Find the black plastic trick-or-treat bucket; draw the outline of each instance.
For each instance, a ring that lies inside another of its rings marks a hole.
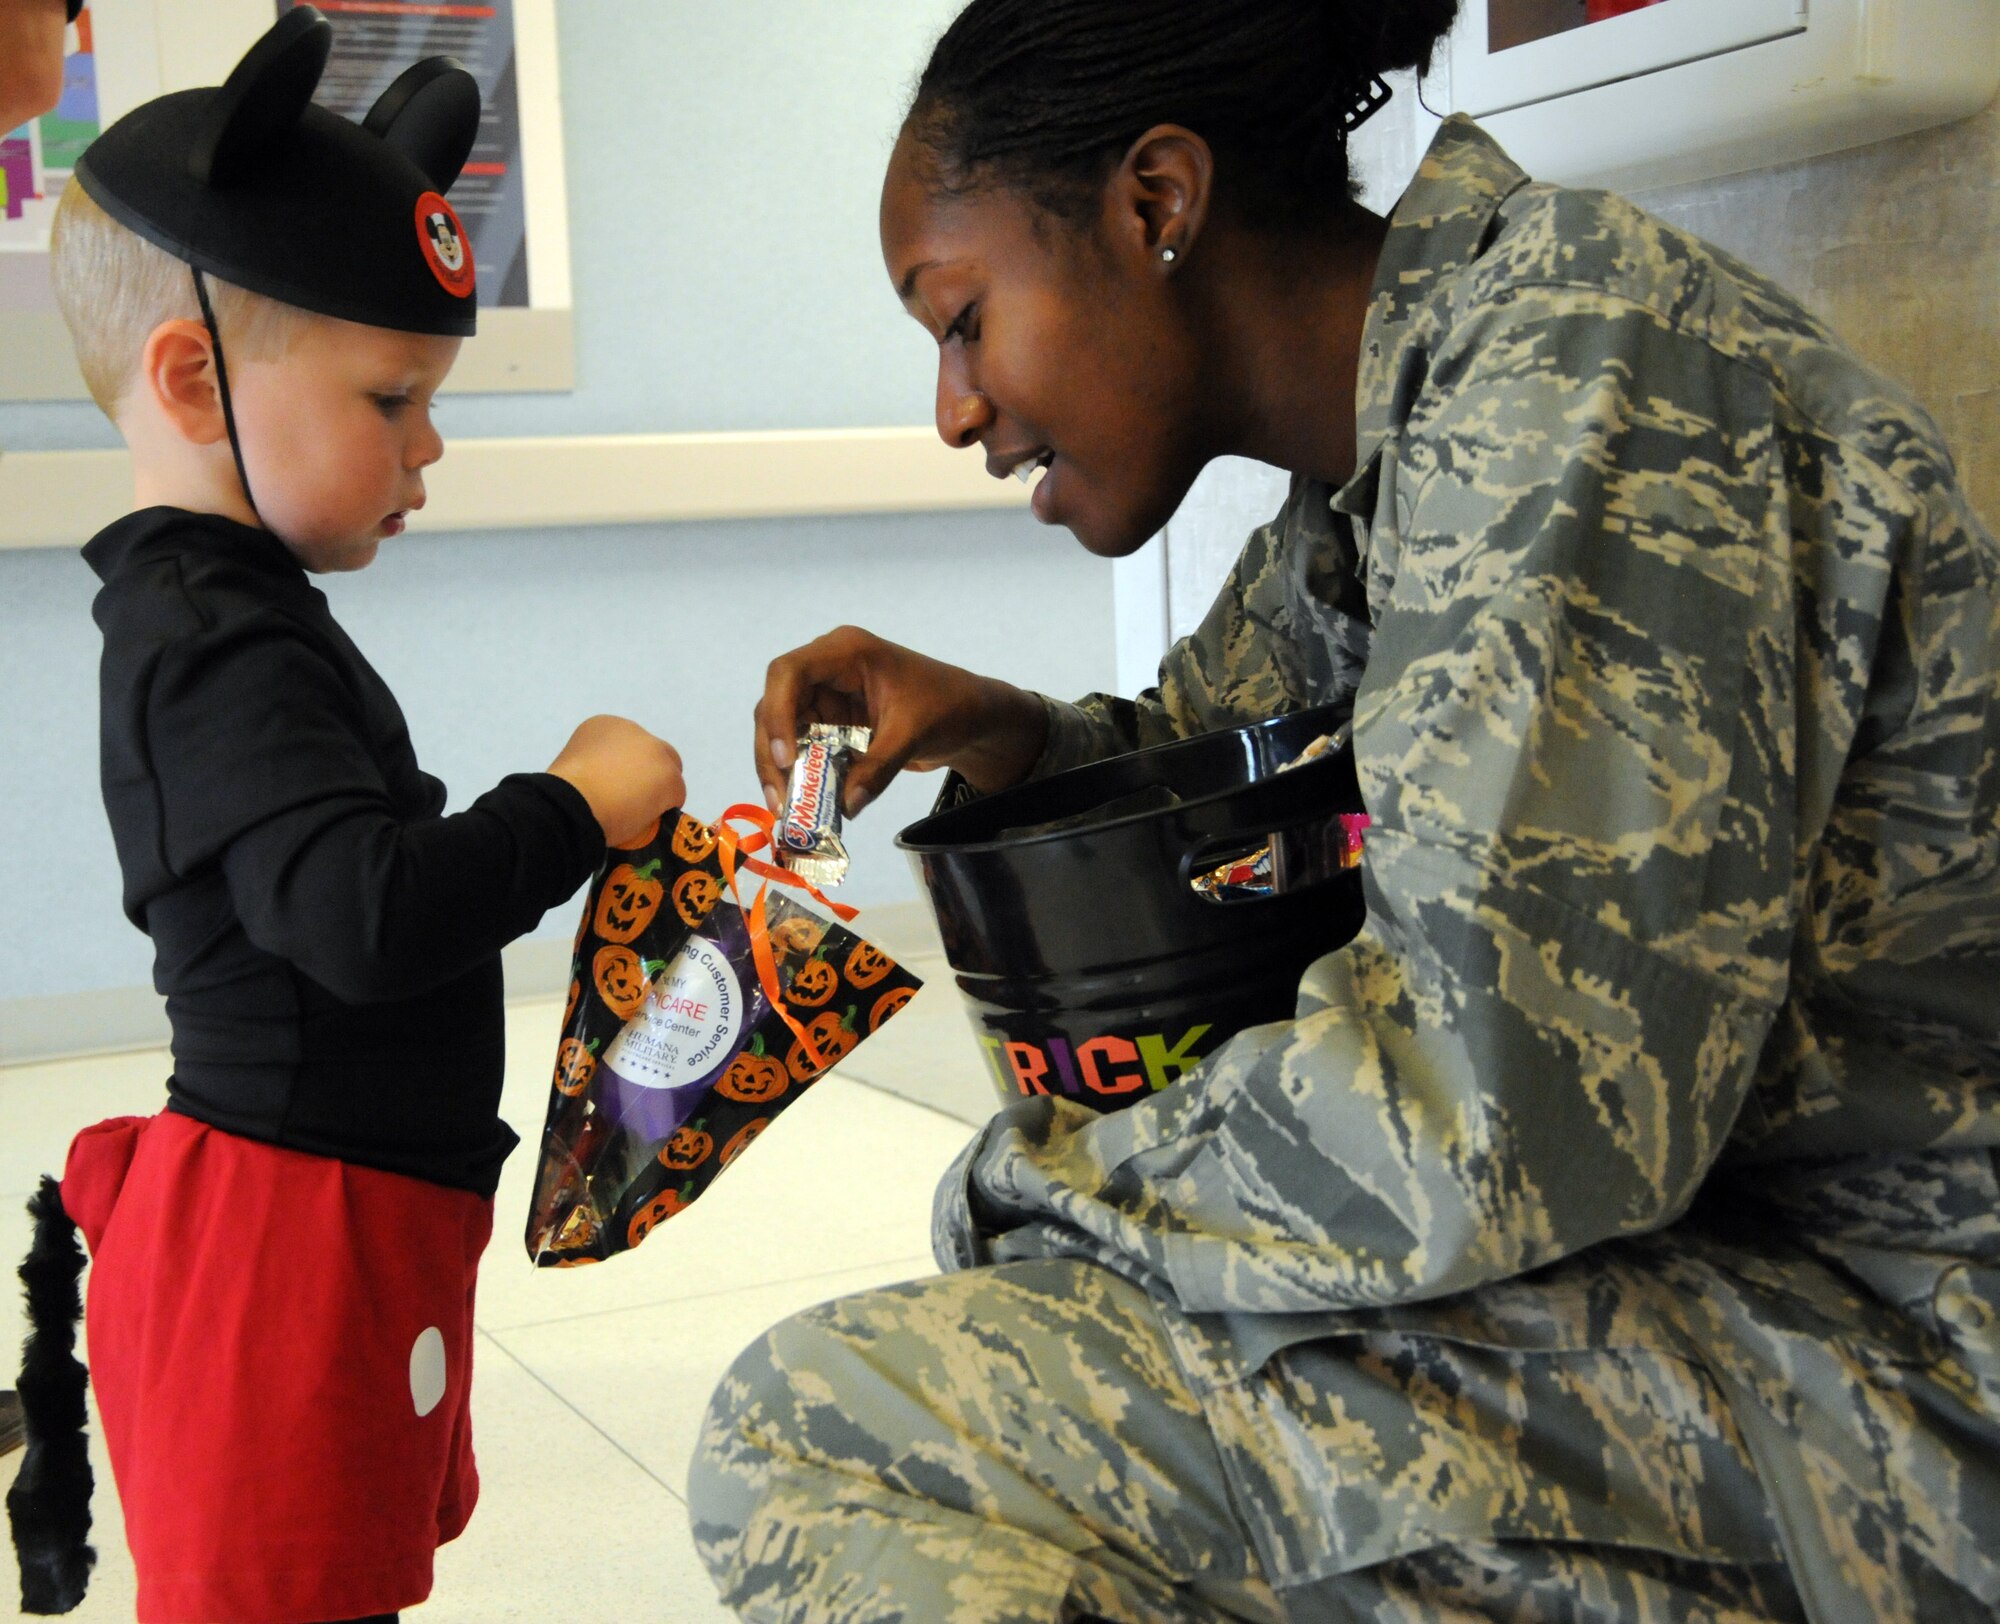
[[[995,1081],[1003,1096],[1062,1095],[1101,1110],[1117,1109],[1168,1085],[1241,1029],[1293,1016],[1299,979],[1310,962],[1350,941],[1366,917],[1353,846],[1361,804],[1343,704],[1289,715],[1249,727],[1206,734],[1102,761],[937,812],[901,833],[938,920],[948,961],[975,1015]],[[1205,895],[1195,880],[1266,847],[1271,855],[1268,895],[1227,887]],[[1303,750],[1331,734],[1338,747],[1294,767]]]

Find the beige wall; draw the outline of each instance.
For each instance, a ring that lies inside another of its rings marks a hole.
[[[1731,251],[1783,284],[1834,326],[1863,357],[1914,392],[1939,421],[1957,454],[1967,490],[1988,525],[2000,525],[2000,102],[1982,114],[1951,126],[1849,152],[1720,180],[1634,194],[1641,206]]]

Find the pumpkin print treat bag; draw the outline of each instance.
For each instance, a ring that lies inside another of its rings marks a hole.
[[[610,850],[590,892],[579,934],[526,1239],[528,1254],[543,1267],[597,1262],[639,1244],[658,1224],[689,1205],[781,1112],[909,1002],[920,980],[845,926],[854,910],[829,903],[798,870],[761,861],[755,853],[787,846],[762,807],[738,806],[715,828],[681,814],[631,849]],[[831,882],[824,837],[812,848],[819,875]],[[792,894],[810,895],[837,917],[828,919]],[[741,897],[744,874],[760,882],[752,901]]]

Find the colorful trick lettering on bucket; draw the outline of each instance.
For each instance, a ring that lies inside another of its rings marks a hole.
[[[1020,1041],[983,1033],[980,1040],[993,1074],[1004,1092],[1018,1095],[1117,1096],[1163,1089],[1200,1063],[1208,1050],[1203,1043],[1213,1026],[1202,1024],[1189,1028],[1171,1045],[1165,1034],[1103,1035],[1075,1042],[1054,1035],[1038,1041]]]

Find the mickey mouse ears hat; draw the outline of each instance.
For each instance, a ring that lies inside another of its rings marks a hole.
[[[285,14],[247,53],[223,86],[168,94],[131,111],[88,147],[74,170],[87,195],[115,220],[196,269],[301,309],[377,327],[444,336],[471,336],[477,326],[472,244],[444,197],[470,153],[480,121],[480,97],[475,79],[451,57],[430,57],[401,74],[358,125],[311,102],[331,49],[333,29],[314,7],[302,4]]]

